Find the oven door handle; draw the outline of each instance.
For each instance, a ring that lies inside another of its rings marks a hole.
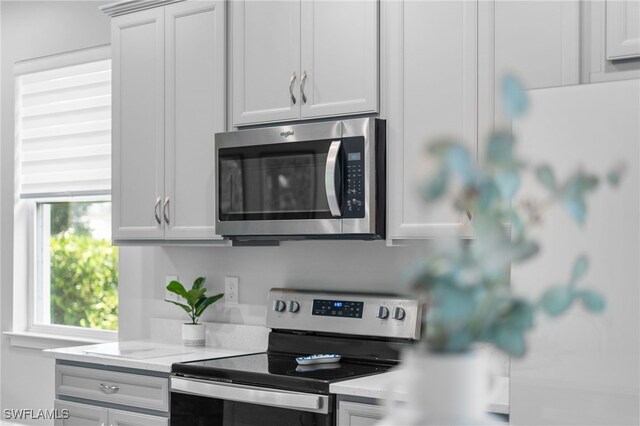
[[[232,384],[220,384],[215,382],[193,379],[185,379],[177,377],[171,377],[171,391],[176,392],[225,400],[261,405],[271,406],[289,409],[322,413],[328,413],[328,395],[315,395],[298,392],[287,391]]]
[[[325,183],[326,195],[330,211],[333,217],[341,217],[341,211],[336,190],[335,180],[338,161],[338,157],[341,144],[341,140],[332,141],[328,152],[325,170]]]

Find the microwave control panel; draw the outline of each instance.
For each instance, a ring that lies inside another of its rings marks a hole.
[[[364,137],[347,137],[342,140],[342,145],[344,152],[344,185],[342,209],[342,218],[365,218],[365,186]]]

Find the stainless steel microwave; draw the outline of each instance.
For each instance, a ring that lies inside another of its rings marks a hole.
[[[265,239],[303,239],[322,238],[385,239],[386,141],[386,124],[384,120],[369,118],[355,119],[235,131],[215,134],[216,196],[216,224],[219,235],[238,240]]]

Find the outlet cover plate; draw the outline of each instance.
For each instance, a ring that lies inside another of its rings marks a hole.
[[[224,298],[226,304],[239,304],[239,277],[227,276],[225,279],[225,294]]]

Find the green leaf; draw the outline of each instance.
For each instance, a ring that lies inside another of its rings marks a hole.
[[[169,283],[166,288],[167,290],[176,294],[186,299],[187,293],[187,292],[183,285],[179,282],[174,280]]]
[[[443,168],[424,185],[423,192],[423,197],[428,201],[433,201],[441,197],[445,192],[447,188],[449,173],[448,175],[447,169]]]
[[[206,290],[207,289],[201,288],[199,289],[192,289],[187,292],[186,299],[189,305],[194,307],[199,298],[203,296],[205,294]]]
[[[522,239],[520,240],[515,240],[512,244],[511,250],[512,252],[512,260],[515,262],[521,262],[530,258],[536,255],[539,251],[539,246],[537,242],[529,240]]]
[[[208,306],[222,298],[224,296],[224,292],[207,298],[203,298],[196,309],[196,312],[195,316],[197,317],[201,316],[201,315]]]
[[[549,165],[543,165],[536,168],[536,175],[539,181],[548,189],[554,192],[557,191],[557,183],[553,171]]]
[[[587,207],[584,198],[587,193],[594,191],[598,184],[598,178],[593,175],[589,175],[581,171],[579,171],[568,180],[561,192],[562,201],[569,214],[580,224],[584,223],[586,216]]]
[[[508,329],[500,329],[493,340],[497,347],[516,357],[522,357],[525,353],[526,347],[523,333],[516,330]]]
[[[499,190],[502,197],[505,201],[511,200],[516,193],[520,185],[520,177],[519,172],[515,169],[508,169],[510,170],[505,170],[495,175],[494,179],[496,186]]]
[[[204,283],[206,279],[205,277],[199,277],[194,281],[192,289],[200,289]]]
[[[589,265],[589,261],[586,255],[580,255],[574,263],[571,276],[571,281],[570,281],[572,285],[576,283],[581,277],[583,277],[587,270]]]
[[[513,136],[507,132],[495,132],[490,136],[487,147],[486,156],[486,161],[492,164],[508,167],[513,166]]]
[[[617,166],[606,174],[607,181],[611,187],[618,187],[620,183],[625,172],[625,167],[624,165],[621,165]]]
[[[573,292],[569,289],[564,287],[556,287],[548,290],[544,293],[540,301],[540,304],[544,311],[550,316],[557,316],[563,313],[571,304],[573,302],[574,296]]]
[[[507,75],[502,79],[502,83],[501,85],[504,109],[507,115],[511,118],[516,118],[521,116],[528,110],[528,100],[527,95],[520,81],[514,75]]]
[[[597,292],[593,290],[583,290],[576,293],[576,296],[581,299],[581,301],[585,307],[589,311],[598,313],[603,312],[606,304],[604,298]]]
[[[184,310],[189,314],[191,314],[191,308],[188,306],[181,303],[165,299],[165,301],[176,305],[180,307]]]

